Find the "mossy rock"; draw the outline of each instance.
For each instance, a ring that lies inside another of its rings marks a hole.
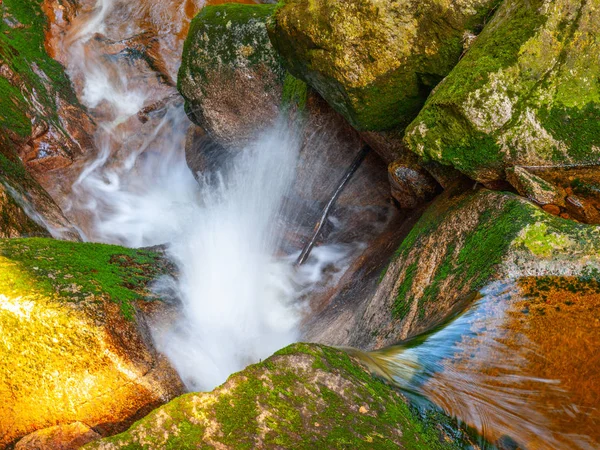
[[[269,25],[269,34],[274,46],[282,56],[290,73],[308,83],[359,131],[374,131],[404,128],[414,119],[432,88],[456,65],[463,50],[464,36],[477,31],[497,2],[496,0],[467,0],[459,3],[435,0],[424,2],[420,0],[401,1],[349,0],[284,0]]]
[[[402,243],[384,275],[377,291],[363,315],[357,318],[351,329],[356,330],[349,342],[340,343],[365,348],[383,347],[416,335],[442,322],[476,296],[485,287],[493,282],[512,280],[527,276],[586,277],[598,277],[600,266],[600,227],[582,224],[551,215],[515,194],[482,190],[456,194],[449,189],[429,208]]]
[[[3,202],[3,214],[13,216],[10,226],[4,219],[0,226],[0,236],[22,236],[48,234],[34,229],[33,221],[26,218],[25,209],[30,216],[34,210],[43,222],[55,229],[62,238],[77,240],[79,236],[66,219],[60,209],[33,177],[52,169],[69,165],[76,156],[82,152],[82,142],[76,142],[74,135],[90,143],[88,134],[91,130],[91,121],[78,101],[63,67],[49,56],[44,45],[47,19],[42,10],[42,0],[5,0],[0,7],[2,14],[0,26],[0,182],[10,198]],[[46,181],[53,186],[54,176],[46,177]],[[20,158],[27,160],[27,169]],[[15,203],[19,205],[21,212],[14,208]],[[62,234],[57,230],[65,230]]]
[[[210,393],[193,393],[185,395],[158,409],[135,424],[126,433],[88,444],[85,449],[187,449],[210,448],[245,449],[262,448],[314,449],[349,448],[363,449],[382,448],[429,449],[464,448],[468,438],[440,414],[431,422],[410,407],[402,395],[384,382],[374,378],[343,351],[317,345],[295,344],[280,351],[268,359],[231,376],[227,382]]]
[[[193,20],[184,46],[183,59],[178,78],[178,87],[186,101],[186,110],[190,118],[206,132],[217,143],[224,146],[240,147],[252,140],[255,135],[276,121],[280,113],[281,106],[291,102],[303,109],[306,102],[307,86],[287,73],[269,40],[265,23],[275,10],[275,5],[249,5],[232,3],[205,7]]]
[[[152,297],[147,288],[148,283],[170,269],[158,253],[99,244],[87,244],[39,239],[0,239],[0,348],[3,358],[0,368],[0,448],[13,443],[18,439],[32,432],[55,425],[82,422],[104,435],[121,431],[142,414],[181,394],[183,387],[175,371],[155,350],[141,308],[148,309],[159,300]]]
[[[600,47],[597,42],[600,22],[596,3],[580,0],[534,1],[506,0],[460,62],[437,88],[417,118],[406,131],[406,142],[412,151],[426,158],[454,167],[475,180],[485,182],[505,179],[505,169],[515,166],[574,166],[600,163],[600,66],[596,63],[600,57]]]

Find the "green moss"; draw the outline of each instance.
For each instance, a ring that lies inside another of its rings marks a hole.
[[[295,76],[305,81],[356,128],[363,131],[403,130],[418,113],[432,89],[446,76],[457,62],[463,50],[462,37],[464,32],[478,27],[498,1],[478,2],[477,7],[459,12],[435,2],[410,4],[403,13],[396,4],[355,1],[294,0],[283,2],[268,25],[271,41],[283,58],[287,69]]]
[[[17,295],[21,292],[35,289],[50,296],[73,302],[86,301],[91,297],[103,297],[119,304],[125,317],[133,320],[133,302],[148,297],[147,285],[158,276],[167,271],[166,264],[157,253],[143,250],[135,250],[111,245],[68,242],[41,238],[22,239],[0,240],[0,263],[4,268],[0,273],[0,285],[3,292]],[[9,269],[16,266],[16,270]]]
[[[577,160],[581,164],[598,164],[600,157],[597,148],[600,144],[600,104],[594,103],[589,103],[582,108],[574,107],[567,107],[556,105],[551,108],[546,107],[539,109],[539,116],[542,126],[550,132],[554,138],[560,141],[569,143],[569,155]],[[565,158],[561,149],[555,148],[553,159],[559,163]]]
[[[42,119],[50,122],[59,130],[63,129],[57,113],[56,91],[76,105],[77,100],[62,66],[48,55],[44,47],[45,31],[48,22],[42,11],[42,0],[3,0],[3,19],[0,23],[0,58],[10,71],[21,81],[17,85],[0,76],[0,125],[25,139],[31,134],[31,121],[27,114],[37,115]],[[30,100],[34,97],[45,106],[50,116],[43,115]]]
[[[444,250],[444,257],[437,265],[436,269],[419,300],[419,316],[423,318],[430,303],[436,302],[443,284],[450,278],[456,280],[456,291],[461,290],[466,287],[470,293],[475,293],[495,278],[496,272],[512,243],[537,210],[534,206],[522,202],[516,198],[499,204],[492,199],[498,194],[490,192],[480,192],[478,195],[490,198],[481,202],[496,203],[496,209],[483,211],[479,216],[477,225],[463,235],[463,241],[449,242]],[[448,206],[442,204],[429,209],[415,226],[397,251],[397,257],[413,261],[405,271],[405,280],[401,285],[392,309],[395,317],[402,319],[414,299],[408,297],[419,269],[418,260],[413,260],[412,253],[422,245],[422,239],[427,239],[441,224],[449,216],[463,208],[472,200],[472,195],[467,195]]]
[[[407,404],[405,399],[393,388],[379,379],[374,378],[343,351],[318,345],[296,344],[280,351],[264,362],[250,366],[240,373],[232,375],[223,386],[208,394],[187,394],[162,407],[137,423],[126,433],[90,444],[87,448],[98,448],[104,443],[111,443],[120,447],[130,445],[134,448],[202,448],[209,443],[216,443],[237,449],[257,448],[294,448],[307,450],[316,448],[341,449],[404,448],[414,450],[456,449],[465,448],[466,436],[442,413],[429,421]],[[449,434],[441,429],[457,430],[455,434]],[[139,436],[143,436],[144,444],[140,444]],[[358,412],[361,406],[369,410]],[[312,360],[312,367],[305,364]]]
[[[301,112],[305,110],[308,96],[308,88],[307,84],[288,73],[285,77],[283,85],[282,100],[282,105],[286,108],[293,108]]]
[[[179,91],[184,92],[182,81],[188,73],[192,73],[200,80],[205,79],[210,71],[217,70],[222,66],[236,67],[241,66],[254,66],[262,64],[266,65],[277,74],[282,82],[285,76],[285,72],[279,63],[279,59],[271,47],[266,31],[265,22],[273,13],[276,5],[251,5],[230,3],[221,5],[204,7],[191,23],[189,33],[184,45],[181,68],[178,79]]]

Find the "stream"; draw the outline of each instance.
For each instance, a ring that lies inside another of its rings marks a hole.
[[[303,125],[282,118],[244,149],[238,149],[214,170],[194,175],[186,163],[185,146],[190,124],[174,85],[188,23],[202,2],[97,0],[95,4],[84,3],[65,33],[52,41],[77,89],[80,100],[88,108],[97,125],[94,140],[97,152],[86,161],[73,185],[66,213],[77,225],[84,240],[138,247],[164,245],[180,276],[160,279],[154,284],[158,294],[178,298],[181,310],[174,324],[154,331],[156,347],[167,355],[190,391],[209,390],[223,382],[230,374],[271,355],[274,351],[303,338],[302,324],[314,309],[310,299],[333,290],[360,254],[398,218],[385,208],[377,212],[380,222],[364,235],[350,230],[350,220],[334,211],[327,220],[327,233],[308,256],[300,253],[328,201],[336,190],[334,184],[348,168],[360,150],[351,148],[341,163],[307,156],[300,134]],[[600,365],[594,343],[600,340],[599,326],[586,326],[592,311],[568,302],[570,292],[565,286],[543,300],[527,279],[489,286],[460,313],[436,329],[397,346],[369,353],[347,349],[377,374],[407,392],[417,404],[431,402],[504,448],[598,448],[600,444],[600,387],[583,370]],[[155,32],[153,67],[124,51],[132,40],[142,39],[147,28]],[[330,197],[312,203],[298,193],[317,189]],[[590,291],[587,303],[600,308],[600,295]],[[560,339],[565,330],[578,337],[567,345]],[[310,209],[310,221],[301,215]],[[299,256],[305,264],[295,267]],[[320,165],[321,172],[307,169]]]

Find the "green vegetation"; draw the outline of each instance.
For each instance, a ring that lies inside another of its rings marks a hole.
[[[2,4],[3,19],[0,23],[0,60],[6,65],[4,70],[11,75],[0,77],[0,127],[9,131],[24,139],[31,134],[31,116],[39,115],[41,119],[52,122],[58,129],[62,129],[57,113],[56,100],[56,92],[60,92],[69,101],[77,105],[77,100],[62,66],[51,58],[45,50],[44,43],[47,20],[42,11],[42,0],[4,0]],[[50,116],[46,116],[43,111],[38,111],[35,105],[30,102],[34,96],[45,107]]]
[[[277,74],[279,81],[283,83],[285,73],[276,54],[272,49],[266,31],[265,22],[274,12],[276,5],[251,5],[230,3],[221,5],[204,7],[198,15],[192,20],[189,33],[184,45],[181,69],[178,78],[178,89],[183,92],[182,80],[190,73],[195,78],[206,81],[209,72],[218,71],[220,66],[239,67],[246,67],[264,64]]]
[[[343,351],[317,345],[295,344],[280,351],[262,363],[250,366],[240,373],[232,375],[226,383],[211,393],[190,394],[183,396],[160,408],[135,424],[125,433],[90,444],[87,448],[98,448],[102,445],[111,444],[120,448],[143,449],[178,449],[214,447],[220,444],[237,449],[250,449],[258,447],[311,449],[318,448],[388,449],[404,448],[414,450],[456,449],[465,448],[468,437],[460,431],[447,433],[458,428],[449,418],[440,414],[425,417],[409,406],[404,398],[391,386],[373,377]]]
[[[552,259],[567,252],[572,259],[582,252],[598,252],[597,240],[600,236],[600,230],[547,214],[531,204],[511,194],[500,194],[486,190],[438,201],[425,213],[398,249],[396,257],[402,265],[399,274],[403,279],[398,288],[392,310],[394,319],[403,320],[414,301],[419,301],[419,318],[424,318],[429,308],[435,308],[445,294],[441,291],[450,282],[452,292],[467,296],[475,293],[502,275],[501,267],[511,253],[525,251],[535,260]],[[415,283],[423,283],[423,271],[428,269],[430,255],[423,256],[423,249],[432,243],[431,239],[435,239],[436,255],[442,252],[443,258],[435,257],[435,266],[418,298],[414,298]],[[470,225],[467,229],[458,224],[467,218]]]
[[[432,89],[446,76],[458,61],[463,49],[463,34],[467,31],[476,31],[499,2],[495,0],[470,1],[459,11],[437,1],[427,3],[409,2],[400,6],[394,3],[364,1],[332,0],[287,0],[280,3],[272,19],[267,24],[272,43],[283,58],[286,68],[290,73],[306,82],[357,129],[374,131],[389,130],[403,130],[418,113]]]
[[[68,242],[41,238],[0,240],[0,291],[5,294],[17,295],[30,291],[35,291],[70,302],[76,302],[105,299],[119,304],[122,312],[126,318],[133,319],[133,302],[148,298],[147,286],[154,279],[170,269],[158,253],[144,250],[137,250],[109,245]]]

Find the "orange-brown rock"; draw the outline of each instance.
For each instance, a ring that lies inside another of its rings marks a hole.
[[[6,446],[35,431],[53,426],[82,422],[103,436],[121,431],[151,410],[183,392],[182,382],[164,357],[154,349],[145,318],[135,304],[149,298],[145,285],[165,270],[159,254],[96,244],[83,244],[40,239],[0,241],[0,351],[3,355],[0,364],[0,447]]]
[[[60,425],[37,431],[26,436],[19,441],[15,446],[15,450],[76,450],[88,443],[101,438],[101,435],[97,433],[89,427],[79,422],[66,425]]]

